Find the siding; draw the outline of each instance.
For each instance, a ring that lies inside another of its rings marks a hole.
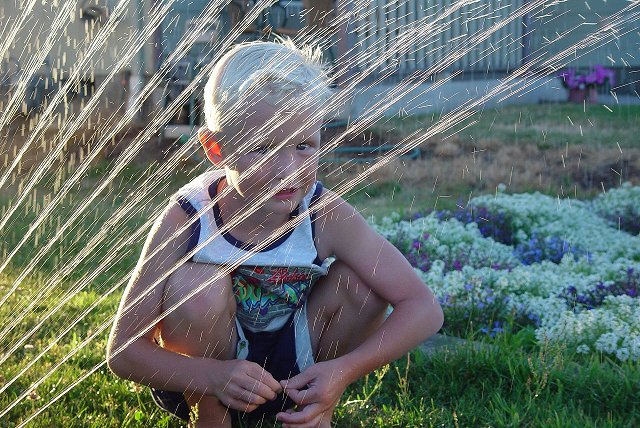
[[[548,7],[544,16],[532,22],[535,29],[531,43],[543,53],[554,55],[581,41],[588,35],[602,30],[611,20],[611,16],[632,3],[625,0],[588,0],[568,0],[564,2]],[[611,67],[640,67],[640,40],[639,25],[637,21],[615,26],[616,39],[615,43],[609,43],[590,52],[586,52],[568,61],[571,66],[583,67],[601,64]],[[569,31],[568,35],[559,40],[558,36]],[[636,3],[634,10],[640,12],[640,4]]]
[[[356,47],[359,52],[361,70],[374,67],[376,71],[392,71],[404,74],[446,63],[445,70],[497,71],[512,69],[522,62],[522,49],[520,42],[522,35],[522,18],[516,17],[483,39],[477,39],[494,25],[506,22],[508,16],[515,11],[520,1],[488,0],[456,8],[454,0],[408,0],[387,1],[362,1],[353,8],[358,12],[354,27],[356,32]],[[382,56],[385,60],[377,64]],[[465,53],[458,58],[453,57]]]

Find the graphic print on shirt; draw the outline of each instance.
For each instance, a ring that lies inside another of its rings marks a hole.
[[[238,308],[236,315],[243,325],[247,325],[254,329],[263,329],[270,325],[273,320],[280,317],[287,316],[294,310],[303,304],[310,286],[319,275],[312,268],[294,267],[261,267],[241,266],[231,274],[234,294]]]

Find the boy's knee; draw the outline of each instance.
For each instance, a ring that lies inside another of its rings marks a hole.
[[[371,290],[361,278],[349,267],[345,263],[335,262],[331,267],[328,275],[322,279],[322,283],[315,284],[307,309],[312,345],[315,357],[319,360],[331,359],[344,354],[354,349],[361,343],[383,322],[388,303]]]
[[[235,315],[236,304],[233,292],[230,276],[224,275],[219,266],[199,263],[187,263],[175,271],[168,279],[165,288],[164,310],[174,309],[173,316],[191,324],[207,323],[218,317],[230,318]],[[171,309],[170,305],[177,306]]]
[[[348,305],[350,310],[357,311],[358,315],[369,314],[375,315],[386,310],[388,303],[374,292],[366,284],[350,267],[343,263],[339,262],[335,262],[331,267],[331,276],[336,287],[336,295],[342,303],[341,306]]]

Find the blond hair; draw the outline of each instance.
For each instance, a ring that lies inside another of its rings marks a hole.
[[[310,46],[298,47],[289,39],[284,39],[278,42],[266,42],[260,41],[238,44],[223,56],[213,69],[204,91],[205,111],[207,126],[213,133],[221,130],[225,124],[237,119],[237,113],[241,112],[246,105],[252,102],[248,97],[258,95],[273,105],[277,105],[288,96],[295,95],[296,103],[315,103],[324,104],[331,95],[328,76],[321,62],[321,52],[319,48]]]

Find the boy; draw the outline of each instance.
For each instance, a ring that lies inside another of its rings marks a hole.
[[[231,427],[229,410],[255,414],[274,414],[284,427],[330,427],[332,413],[347,385],[407,352],[440,328],[444,318],[436,299],[403,257],[391,244],[375,233],[350,205],[316,181],[323,109],[331,93],[316,51],[296,48],[292,43],[255,42],[236,46],[217,63],[205,88],[206,127],[199,131],[199,138],[209,160],[220,169],[205,173],[179,191],[153,227],[134,274],[123,297],[110,338],[107,363],[117,375],[152,387],[155,400],[164,408],[184,418],[197,412],[196,427]],[[385,319],[387,304],[392,304],[394,311]]]

